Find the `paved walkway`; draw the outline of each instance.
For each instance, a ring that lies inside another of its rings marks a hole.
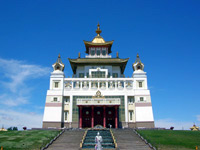
[[[129,129],[114,129],[112,130],[119,148],[121,150],[152,150],[146,143],[139,138],[139,136],[134,133],[133,130]]]
[[[80,144],[84,134],[85,130],[67,130],[55,141],[54,141],[52,145],[51,144],[47,150],[78,150],[80,148]]]

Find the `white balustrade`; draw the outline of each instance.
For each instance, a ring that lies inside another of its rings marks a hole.
[[[84,90],[95,89],[95,90],[99,89],[106,90],[106,89],[113,90],[125,90],[125,89],[129,90],[133,89],[133,79],[131,78],[65,78],[64,80],[65,90]]]

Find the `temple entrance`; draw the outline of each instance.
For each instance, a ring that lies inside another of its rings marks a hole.
[[[91,127],[91,107],[83,107],[82,112],[82,116],[83,114],[82,119],[82,126],[83,128],[90,127]]]
[[[115,128],[115,108],[113,107],[107,107],[106,110],[106,127],[109,128],[110,128],[110,124],[112,127],[113,128]]]
[[[80,106],[79,109],[79,127],[82,128],[88,128],[92,127],[92,128],[97,125],[101,125],[106,128],[110,128],[110,124],[112,128],[118,128],[118,106]]]
[[[103,127],[103,107],[95,107],[94,110],[94,126],[98,125],[102,125]]]

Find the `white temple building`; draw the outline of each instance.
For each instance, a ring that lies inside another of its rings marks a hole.
[[[129,58],[123,59],[118,57],[118,52],[116,58],[111,57],[111,48],[114,41],[105,41],[100,35],[101,31],[98,23],[98,27],[96,31],[97,35],[92,41],[84,41],[86,49],[86,58],[81,58],[79,52],[78,58],[69,60],[73,73],[72,78],[65,78],[64,69],[64,65],[59,54],[57,61],[53,65],[53,71],[50,77],[50,86],[47,92],[43,121],[43,128],[63,128],[61,127],[84,128],[93,127],[96,125],[101,125],[105,127],[122,128],[126,127],[131,128],[137,128],[139,127],[154,128],[154,120],[150,92],[147,85],[147,76],[145,71],[144,73],[144,65],[137,54],[136,60],[133,64],[133,72],[132,77],[127,78],[124,74],[124,71]]]

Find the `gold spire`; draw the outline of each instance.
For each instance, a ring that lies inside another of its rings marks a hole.
[[[60,53],[59,54],[56,62],[58,63],[62,63]]]
[[[137,58],[139,58],[139,54],[137,52]]]
[[[98,23],[96,32],[98,37],[99,35],[100,37],[100,33],[102,32],[100,29],[100,24]]]

